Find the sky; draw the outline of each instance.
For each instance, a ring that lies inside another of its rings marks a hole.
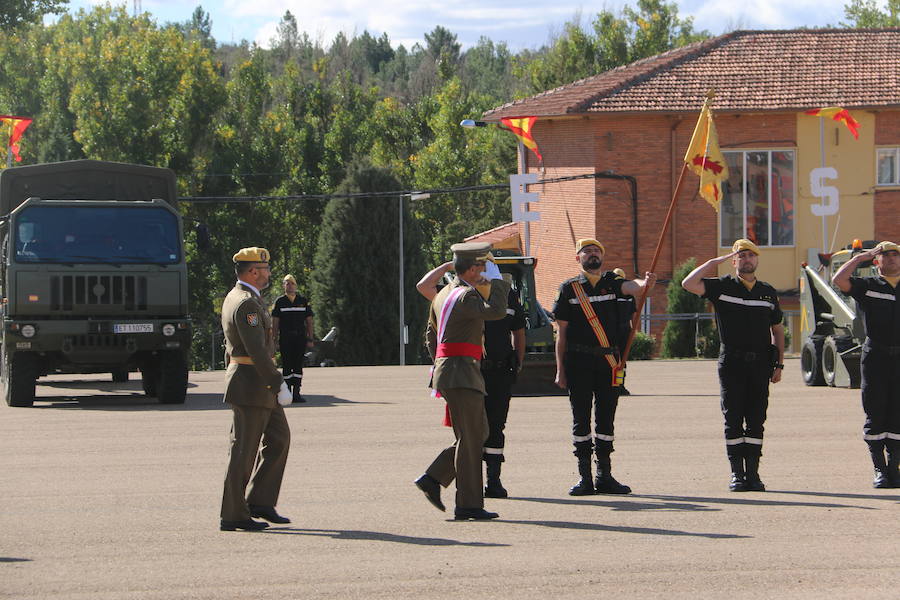
[[[418,0],[414,1],[380,0],[69,0],[69,12],[108,1],[115,5],[125,5],[131,13],[136,2],[143,12],[149,12],[159,23],[188,21],[198,4],[211,16],[213,37],[220,43],[238,43],[244,39],[266,47],[274,36],[279,21],[288,9],[297,19],[299,29],[328,47],[336,34],[342,31],[349,36],[367,31],[377,37],[385,32],[394,47],[402,44],[409,48],[416,43],[424,44],[424,35],[440,25],[454,33],[464,49],[473,46],[483,35],[496,43],[503,41],[514,51],[539,48],[560,32],[564,24],[580,14],[582,23],[589,27],[595,13],[605,9],[619,14],[623,6],[636,6],[638,0],[606,0],[602,2],[580,2],[536,0]],[[706,30],[715,35],[735,29],[789,29],[803,26],[814,27],[840,24],[844,19],[844,6],[848,0],[676,0],[679,18],[694,17],[694,30]],[[882,8],[886,0],[876,0]]]

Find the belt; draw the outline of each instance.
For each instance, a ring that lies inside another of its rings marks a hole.
[[[516,361],[515,356],[512,355],[507,358],[499,360],[482,359],[481,364],[481,371],[489,371],[511,369],[515,367]]]
[[[734,348],[727,348],[724,346],[720,346],[720,355],[722,355],[742,359],[747,362],[750,362],[763,359],[767,360],[771,359],[770,351],[768,349],[764,350],[746,350]]]
[[[233,356],[229,358],[231,363],[247,365],[254,365],[254,362],[252,358],[248,356]]]
[[[478,360],[482,359],[483,353],[483,349],[481,345],[462,342],[457,343],[440,343],[437,348],[436,357],[468,356]]]
[[[896,356],[900,355],[900,346],[896,346],[884,344],[876,341],[871,338],[867,337],[865,341],[865,345],[872,349],[875,349],[881,352],[883,352],[891,356]]]
[[[618,347],[589,346],[578,344],[567,344],[566,348],[567,352],[574,352],[584,354],[588,354],[596,356],[601,356],[618,353]]]

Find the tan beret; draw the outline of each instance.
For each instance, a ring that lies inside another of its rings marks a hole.
[[[289,274],[285,275],[282,281],[282,283],[290,282],[296,285],[297,283],[296,279],[295,278],[292,274]]]
[[[895,251],[900,252],[900,245],[890,241],[881,241],[876,247],[880,249],[882,253],[890,251]]]
[[[604,255],[605,253],[605,247],[600,242],[595,239],[588,238],[585,238],[577,240],[576,245],[576,253],[581,251],[584,248],[591,245],[597,246]]]
[[[619,268],[615,268],[614,270],[613,268],[613,273],[622,278],[623,278],[627,277],[623,269]]]
[[[233,260],[235,263],[240,262],[269,262],[270,258],[270,255],[267,249],[256,247],[248,247],[240,250],[233,256]]]
[[[751,241],[744,238],[742,238],[735,241],[732,247],[733,252],[738,252],[746,250],[758,255],[761,253],[758,246]]]

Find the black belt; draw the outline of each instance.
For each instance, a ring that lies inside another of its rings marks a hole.
[[[720,354],[728,357],[732,357],[743,360],[747,362],[751,362],[759,360],[771,360],[772,357],[769,349],[761,350],[748,350],[733,348],[727,348],[724,346],[720,346]]]
[[[596,356],[602,356],[612,354],[617,354],[619,350],[615,347],[589,346],[577,344],[567,344],[566,348],[567,352],[574,352],[584,354],[588,354]]]
[[[872,339],[867,337],[865,341],[865,346],[885,353],[891,356],[896,356],[900,355],[900,346],[895,346],[883,344]]]
[[[481,359],[481,371],[495,371],[513,369],[516,367],[516,359],[514,355],[512,355],[507,358],[501,360]]]

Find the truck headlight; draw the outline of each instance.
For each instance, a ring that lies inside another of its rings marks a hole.
[[[36,333],[36,326],[29,324],[22,326],[20,331],[21,335],[26,338],[32,338]]]
[[[171,324],[164,324],[161,330],[164,336],[165,336],[169,337],[174,335],[175,333],[175,326]]]

